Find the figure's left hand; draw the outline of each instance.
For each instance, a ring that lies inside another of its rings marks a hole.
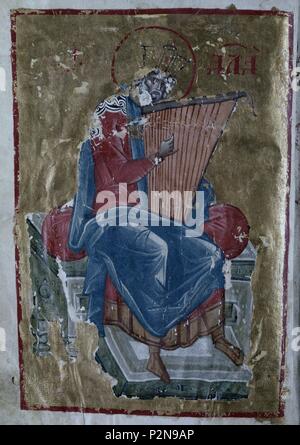
[[[169,138],[167,139],[162,141],[159,148],[158,155],[160,157],[164,159],[166,157],[175,153],[174,146],[174,134]]]

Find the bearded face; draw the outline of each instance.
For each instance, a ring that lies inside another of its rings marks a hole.
[[[144,85],[146,88],[151,97],[152,101],[153,102],[157,102],[164,98],[166,95],[166,88],[164,79],[163,79],[158,76],[154,75],[150,75],[146,77],[144,81]]]
[[[148,99],[148,103],[155,103],[166,98],[170,94],[176,83],[176,79],[170,75],[159,70],[160,69],[155,69],[149,73],[144,77],[137,82],[139,93],[140,96]]]
[[[147,90],[151,96],[153,102],[157,102],[165,98],[170,94],[176,83],[176,79],[169,75],[157,69],[149,73],[143,80],[142,84]]]

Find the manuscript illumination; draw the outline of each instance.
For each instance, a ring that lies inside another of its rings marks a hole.
[[[21,387],[23,408],[180,415],[218,416],[243,415],[258,417],[283,415],[282,388],[284,373],[284,351],[288,237],[287,233],[290,149],[288,68],[291,60],[290,15],[282,12],[258,12],[173,10],[153,12],[18,10],[12,12],[14,96],[17,267],[20,311],[19,324],[22,374]],[[152,191],[178,193],[172,203],[152,201]],[[106,209],[110,218],[131,215],[135,223],[103,224]],[[189,227],[188,220],[192,207],[203,212],[201,223]],[[184,192],[190,192],[193,199],[189,207],[185,207]],[[155,215],[159,225],[148,224],[151,215]],[[147,204],[140,197],[148,196]]]

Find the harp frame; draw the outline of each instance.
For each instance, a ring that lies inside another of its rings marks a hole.
[[[204,175],[211,159],[214,153],[231,116],[236,108],[237,101],[241,98],[245,98],[248,97],[247,93],[243,91],[235,91],[224,94],[218,94],[215,96],[204,96],[196,98],[187,99],[176,101],[177,100],[163,101],[142,107],[141,112],[142,116],[151,116],[153,113],[160,112],[164,113],[166,110],[183,109],[186,107],[220,104],[226,102],[232,102],[232,107],[228,114],[224,119],[224,121],[219,129],[219,134],[209,150],[208,157],[201,171],[200,178],[197,184],[197,187],[201,179]],[[146,156],[154,152],[145,145],[145,152]],[[142,125],[142,135],[147,130],[147,125]],[[167,187],[165,191],[173,192],[172,187]],[[163,216],[161,212],[157,208],[153,213],[159,213]],[[157,119],[153,128],[157,128],[156,126],[160,118]],[[197,181],[194,172],[195,168],[193,168],[193,175],[196,183]],[[148,188],[151,179],[147,177]],[[176,219],[174,212],[170,219]],[[196,185],[193,185],[193,190],[195,193]],[[161,137],[161,141],[165,138]],[[144,138],[144,142],[146,145],[146,141]],[[186,168],[186,160],[184,163]],[[199,123],[199,128],[202,126]],[[149,135],[148,137],[145,139],[149,139]],[[157,146],[157,139],[156,144]]]
[[[166,101],[162,101],[155,104],[144,106],[142,108],[142,115],[151,113],[152,112],[161,111],[170,108],[179,108],[192,105],[203,105],[219,103],[229,101],[237,100],[244,97],[248,97],[247,93],[243,91],[235,91],[222,94],[218,94],[214,96],[204,96],[196,98],[176,100]]]

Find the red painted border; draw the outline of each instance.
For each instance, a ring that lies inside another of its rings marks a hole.
[[[14,146],[14,172],[15,180],[14,187],[15,209],[15,213],[18,214],[19,194],[19,111],[17,99],[15,92],[17,85],[17,71],[16,48],[16,15],[12,14],[11,17],[11,40],[12,44],[11,53],[12,73],[13,89],[13,120],[14,128],[13,126]],[[18,245],[15,243],[16,280],[17,306],[18,328],[19,361],[20,375],[20,401],[21,409],[27,409],[27,405],[25,399],[24,383],[25,379],[24,375],[23,352],[23,344],[19,328],[19,324],[22,320],[22,304],[20,292],[21,285],[19,268],[20,262],[20,257]]]
[[[92,10],[63,9],[11,10],[11,36],[12,48],[11,52],[13,87],[14,147],[15,152],[14,159],[15,191],[15,212],[18,213],[19,191],[19,113],[18,104],[15,92],[17,85],[16,26],[16,18],[20,15],[75,15],[86,14],[103,15],[176,14],[221,15],[279,16],[289,16],[289,71],[293,69],[294,17],[292,12],[273,10],[249,10],[227,9],[205,9],[185,8],[165,9],[134,9],[112,10]],[[173,414],[163,414],[167,417],[193,417],[210,418],[214,417],[235,418],[276,418],[284,416],[283,388],[285,376],[287,314],[288,282],[288,264],[290,233],[289,217],[290,213],[290,192],[288,191],[286,198],[285,252],[284,258],[283,291],[283,332],[281,344],[282,357],[281,362],[279,398],[278,412],[232,412],[214,416],[203,412],[185,412]],[[160,416],[160,412],[143,410],[128,411],[121,409],[104,409],[56,406],[47,407],[38,405],[28,406],[25,397],[24,381],[23,344],[18,325],[20,383],[20,409],[25,410],[33,410],[93,413]],[[290,191],[291,177],[291,154],[292,132],[292,111],[293,91],[289,88],[287,113],[288,117],[288,173],[287,186]],[[16,272],[17,308],[18,324],[22,321],[22,310],[20,290],[20,276],[19,269],[20,259],[19,250],[16,244],[15,250]]]
[[[232,8],[226,9],[182,8],[173,8],[139,9],[141,8],[133,9],[105,9],[101,10],[97,9],[83,9],[85,10],[65,8],[67,9],[34,9],[12,10],[12,14],[15,15],[79,15],[83,14],[92,15],[143,15],[145,14],[149,15],[166,14],[184,14],[207,15],[239,15],[262,16],[287,16],[291,14],[289,11],[281,11],[276,9],[272,10],[262,10],[240,9],[236,9]]]

